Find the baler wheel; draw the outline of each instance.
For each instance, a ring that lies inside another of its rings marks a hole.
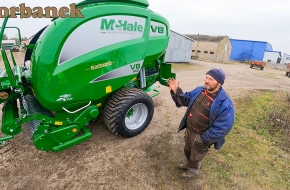
[[[124,137],[131,137],[135,136],[139,134],[146,129],[150,122],[153,116],[154,110],[153,102],[150,96],[141,90],[134,88],[123,88],[111,96],[107,102],[104,111],[104,120],[107,127],[115,134]]]
[[[288,74],[290,73],[286,71],[286,76],[290,75]]]

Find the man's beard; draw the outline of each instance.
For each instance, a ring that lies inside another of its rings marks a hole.
[[[217,91],[219,86],[217,82],[216,85],[212,86],[210,86],[210,85],[205,83],[204,87],[209,91]]]

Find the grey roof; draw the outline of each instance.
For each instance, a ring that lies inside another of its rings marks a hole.
[[[212,42],[219,42],[225,38],[228,38],[228,36],[217,36],[203,35],[199,35],[187,34],[183,34],[186,36],[196,41]]]
[[[195,40],[185,35],[180,34],[172,30],[169,30],[172,32],[184,37],[194,42]]]

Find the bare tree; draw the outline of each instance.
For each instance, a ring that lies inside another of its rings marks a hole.
[[[3,38],[3,40],[8,40],[8,36],[4,33]]]

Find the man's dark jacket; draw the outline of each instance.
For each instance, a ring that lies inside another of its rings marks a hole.
[[[215,149],[219,150],[225,142],[225,137],[231,130],[234,123],[234,107],[232,102],[230,98],[226,92],[225,92],[222,87],[219,90],[217,95],[212,104],[210,109],[209,124],[209,129],[205,131],[201,134],[201,138],[203,142],[209,145],[214,144]],[[191,110],[193,104],[196,99],[200,93],[204,90],[204,86],[200,86],[195,89],[189,92],[184,93],[179,87],[175,95],[171,90],[170,92],[173,99],[177,107],[187,106],[187,110],[180,124],[178,132],[186,127],[187,116]]]

